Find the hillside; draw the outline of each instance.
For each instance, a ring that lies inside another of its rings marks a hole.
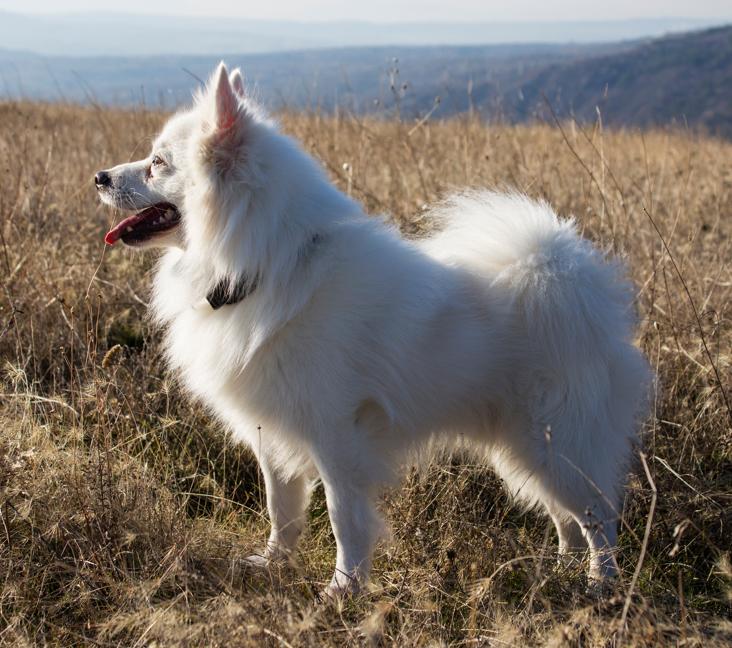
[[[573,114],[583,120],[596,120],[596,107],[600,108],[606,123],[618,126],[648,127],[673,123],[703,128],[711,133],[732,137],[732,26],[660,39],[639,46],[631,50],[583,60],[551,65],[537,73],[533,79],[519,85],[522,101],[504,101],[508,114],[518,121],[532,116],[544,93],[561,115]]]
[[[462,47],[448,46],[413,47],[405,46],[347,48],[244,55],[138,57],[48,57],[24,52],[0,50],[0,92],[8,97],[81,102],[95,101],[107,104],[138,106],[142,104],[169,107],[188,101],[198,78],[205,80],[221,57],[232,65],[239,65],[264,101],[275,109],[285,107],[300,108],[320,106],[330,113],[336,106],[362,113],[393,112],[394,96],[390,89],[394,69],[400,70],[395,82],[405,115],[414,115],[430,109],[437,94],[445,100],[439,114],[444,116],[464,110],[469,82],[482,83],[519,78],[550,63],[573,60],[627,48],[627,44],[583,45],[519,44]]]
[[[310,509],[310,527],[293,566],[255,573],[242,560],[263,545],[267,526],[260,475],[250,451],[234,443],[178,386],[162,365],[159,332],[145,316],[153,257],[103,245],[103,234],[116,215],[99,204],[91,183],[95,170],[141,153],[162,122],[162,112],[11,102],[0,109],[0,359],[0,646],[62,645],[192,647],[509,646],[566,646],[581,648],[682,646],[719,648],[731,646],[732,428],[728,401],[732,385],[732,143],[658,131],[636,134],[570,126],[485,124],[468,118],[423,123],[302,113],[280,114],[284,128],[322,161],[334,182],[376,214],[389,213],[403,230],[415,236],[431,227],[421,208],[457,186],[513,187],[548,201],[563,215],[574,214],[584,235],[625,259],[636,288],[640,345],[660,377],[650,417],[641,428],[646,468],[637,452],[623,505],[618,559],[621,575],[614,589],[601,598],[588,595],[582,568],[556,566],[554,530],[546,519],[513,507],[494,474],[458,457],[411,473],[380,502],[394,534],[392,542],[378,545],[371,592],[339,607],[318,602],[317,593],[330,576],[335,553],[321,488]]]
[[[472,110],[492,121],[525,122],[537,119],[552,122],[547,99],[558,114],[594,122],[598,107],[606,124],[622,127],[678,125],[732,138],[732,26],[650,40],[592,44],[520,44],[457,46],[421,46],[355,47],[255,54],[222,55],[231,65],[240,65],[260,96],[271,108],[317,108],[331,113],[336,109],[385,116],[419,117],[432,110],[437,96],[441,103],[432,114],[437,119]],[[0,96],[122,105],[172,107],[189,100],[191,89],[208,74],[221,56],[86,57],[46,56],[18,51],[0,50]]]

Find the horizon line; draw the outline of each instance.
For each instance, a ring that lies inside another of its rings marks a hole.
[[[84,10],[68,11],[16,11],[0,7],[0,14],[5,14],[35,18],[52,17],[50,18],[85,16],[94,19],[119,16],[147,18],[170,18],[222,20],[228,20],[257,23],[281,23],[311,25],[316,24],[329,24],[398,25],[432,26],[443,25],[491,25],[554,24],[611,24],[678,21],[720,23],[732,22],[732,16],[712,16],[696,17],[679,15],[667,16],[608,18],[527,19],[519,18],[500,20],[481,19],[445,20],[440,18],[413,20],[380,20],[356,18],[310,19],[250,17],[222,14],[175,13],[153,12],[135,12],[95,9],[95,16],[89,16]]]

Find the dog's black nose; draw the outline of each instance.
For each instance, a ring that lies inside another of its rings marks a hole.
[[[109,173],[105,171],[99,171],[95,176],[95,184],[97,187],[108,186],[111,184],[111,177]]]

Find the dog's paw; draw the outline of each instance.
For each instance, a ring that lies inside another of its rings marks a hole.
[[[261,552],[248,556],[244,561],[251,566],[260,569],[270,568],[274,565],[280,565],[293,564],[294,558],[292,552],[280,545],[276,545],[269,543]]]
[[[583,566],[587,552],[583,550],[564,550],[557,553],[557,567],[565,569],[573,569]]]
[[[249,556],[244,559],[244,561],[247,565],[256,569],[267,569],[271,564],[271,558],[267,557],[264,553],[262,554],[254,554]]]
[[[590,577],[585,590],[585,594],[590,598],[597,600],[602,600],[610,598],[615,592],[617,584],[616,579],[611,577],[597,578]]]
[[[320,597],[322,601],[340,602],[358,595],[363,591],[363,586],[359,579],[347,575],[339,572],[332,579],[328,586],[321,592]]]
[[[337,605],[341,605],[346,601],[356,596],[361,592],[360,588],[344,587],[340,585],[335,585],[331,583],[319,593],[318,600],[322,603],[332,603]]]

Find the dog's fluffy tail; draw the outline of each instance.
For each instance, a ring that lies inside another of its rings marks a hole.
[[[650,373],[643,357],[633,343],[635,320],[632,287],[620,263],[610,260],[577,232],[574,221],[560,219],[548,205],[517,195],[477,192],[453,196],[434,210],[439,230],[423,243],[426,252],[444,264],[467,271],[485,285],[488,294],[509,300],[509,333],[505,343],[523,345],[512,352],[518,367],[523,366],[517,387],[526,396],[534,424],[553,429],[555,448],[580,466],[596,465],[593,478],[614,495],[620,481],[645,400]],[[520,498],[530,505],[536,503],[538,489],[516,487],[521,481],[515,478],[514,491],[521,490]],[[600,448],[608,455],[606,463],[588,458]]]
[[[573,219],[559,219],[549,205],[515,194],[503,194],[481,191],[453,196],[437,207],[434,213],[440,230],[423,244],[425,251],[436,259],[477,276],[491,294],[504,296],[510,301],[515,325],[525,330],[524,342],[539,381],[532,383],[555,386],[541,395],[547,409],[573,408],[579,414],[584,408],[580,404],[628,398],[623,406],[638,413],[649,375],[643,357],[633,345],[635,327],[634,294],[621,263],[609,259],[578,233]],[[634,391],[621,396],[618,391]]]
[[[612,340],[631,343],[634,329],[633,292],[620,263],[609,260],[587,240],[580,236],[572,219],[560,219],[548,204],[516,194],[502,194],[481,191],[454,195],[438,206],[433,213],[439,230],[422,244],[426,252],[443,263],[463,269],[480,278],[497,293],[502,293],[514,302],[514,311],[521,316],[528,329],[529,337],[543,347],[541,355],[565,371],[574,359],[596,356]]]

